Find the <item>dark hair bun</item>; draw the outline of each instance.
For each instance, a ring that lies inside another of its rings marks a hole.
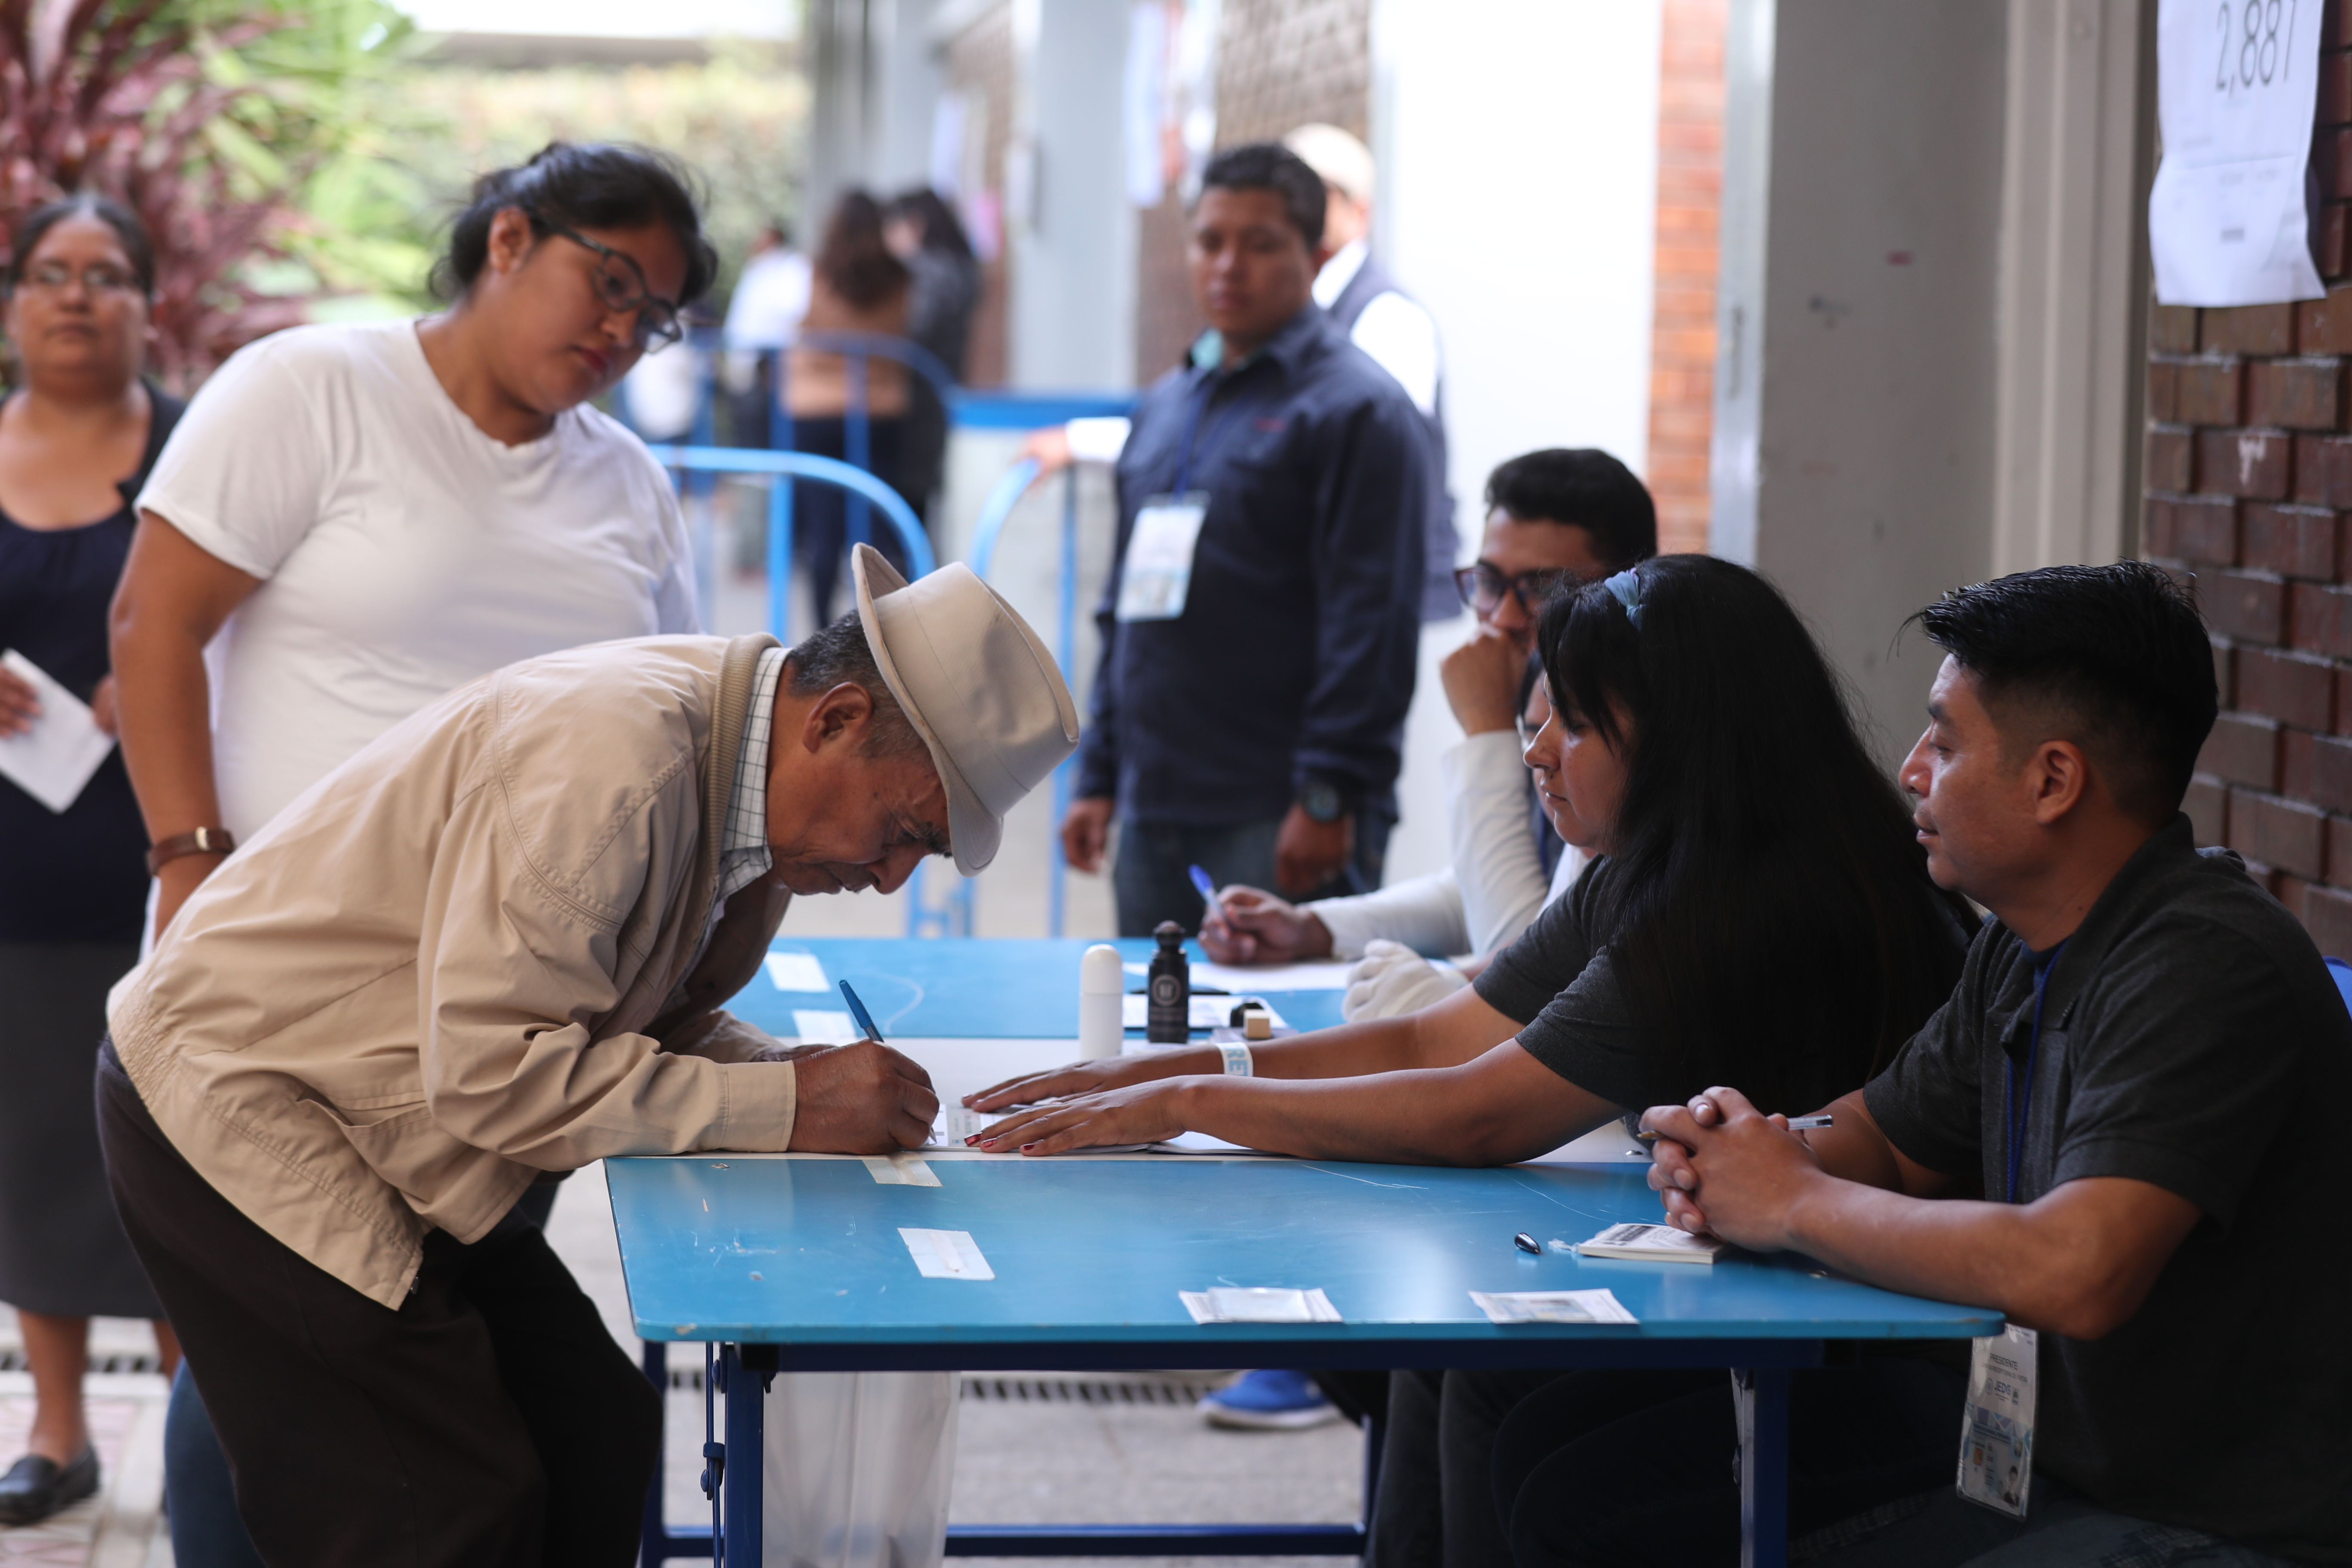
[[[701,299],[716,280],[717,253],[702,233],[700,180],[684,162],[658,150],[631,144],[551,142],[523,165],[494,171],[476,180],[467,205],[453,224],[447,250],[433,269],[431,284],[437,297],[449,300],[468,292],[486,262],[489,230],[499,211],[518,207],[539,222],[551,221],[581,229],[630,229],[658,221],[668,226],[687,255],[688,269],[678,305]]]

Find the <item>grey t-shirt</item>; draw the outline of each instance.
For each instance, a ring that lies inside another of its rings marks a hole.
[[[2308,934],[2227,852],[2197,853],[2185,816],[2157,834],[2119,873],[2057,956],[2048,979],[2038,1046],[2032,1044],[2034,954],[2007,928],[1988,923],[1974,944],[1957,993],[1865,1091],[1873,1119],[1906,1156],[1938,1173],[1980,1174],[1986,1197],[2000,1202],[2008,1185],[2011,1095],[2026,1100],[2014,1201],[2030,1202],[2077,1178],[2129,1177],[2179,1194],[2204,1212],[2132,1319],[2097,1342],[2041,1335],[2035,1464],[2118,1512],[2204,1531],[2279,1556],[2352,1561],[2352,1344],[2343,1306],[2352,1289],[2352,1217],[2335,1198],[2352,1145],[2344,1108],[2352,1101],[2352,1016]]]
[[[1475,985],[1482,1000],[1521,1025],[1517,1043],[1548,1068],[1588,1092],[1631,1111],[1685,1100],[1721,1079],[1696,1078],[1664,1047],[1659,1028],[1635,1016],[1607,942],[1602,912],[1608,905],[1614,862],[1604,857],[1591,863],[1570,890],[1546,906],[1520,938],[1496,954]],[[1769,1063],[1769,1074],[1780,1081],[1769,1087],[1752,1077],[1745,1084],[1772,1100],[1772,1110],[1809,1111],[1854,1089],[1862,1069],[1839,1065],[1836,1052],[1823,1050],[1811,1060]],[[1957,954],[1963,937],[1954,934],[1953,950]]]

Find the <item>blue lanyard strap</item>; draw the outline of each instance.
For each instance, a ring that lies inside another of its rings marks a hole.
[[[2029,1114],[2047,983],[2065,942],[2062,942],[2036,964],[2034,1007],[2031,1037],[2024,1074],[2025,1085],[2022,1099],[2018,1095],[2014,1058],[2004,1058],[2005,1107],[2008,1131],[2007,1163],[2007,1189],[2004,1201],[2014,1203],[2020,1176],[2025,1125]]]

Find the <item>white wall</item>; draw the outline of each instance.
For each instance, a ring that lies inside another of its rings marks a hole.
[[[1436,315],[1444,338],[1454,486],[1468,519],[1486,472],[1506,458],[1543,446],[1601,446],[1641,471],[1646,458],[1661,20],[1659,0],[1376,0],[1374,128],[1382,174],[1379,244],[1392,270]]]
[[[1393,272],[1436,316],[1444,342],[1451,478],[1465,552],[1475,548],[1485,477],[1501,460],[1538,447],[1601,447],[1642,473],[1646,464],[1661,8],[1654,0],[1374,0],[1372,128],[1382,176],[1375,242]],[[1390,880],[1439,868],[1448,861],[1437,757],[1461,737],[1436,684],[1434,659],[1468,633],[1467,616],[1429,631],[1407,736],[1402,823],[1390,857]]]
[[[1725,213],[1714,477],[1717,552],[1754,564],[1786,590],[1855,689],[1885,760],[1896,761],[1916,736],[1937,654],[1916,636],[1894,643],[1903,618],[1945,590],[1988,575],[1996,502],[1997,327],[2008,38],[2005,8],[1975,0],[1734,0],[1735,60],[1726,121],[1726,191],[1761,195],[1763,212]]]
[[[1032,225],[1013,236],[1011,380],[1016,387],[1042,390],[1124,390],[1134,385],[1137,219],[1125,194],[1122,98],[1129,8],[1101,0],[1041,0],[1042,16],[1026,83],[1036,141],[1036,187]]]

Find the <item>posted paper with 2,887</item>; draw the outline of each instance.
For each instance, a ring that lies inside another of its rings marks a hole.
[[[2325,291],[2312,258],[2306,181],[2313,137],[2324,0],[2161,0],[2158,19],[2158,106],[2164,155],[2149,197],[2149,232],[2157,296],[2165,304],[2222,307],[2320,298]]]

